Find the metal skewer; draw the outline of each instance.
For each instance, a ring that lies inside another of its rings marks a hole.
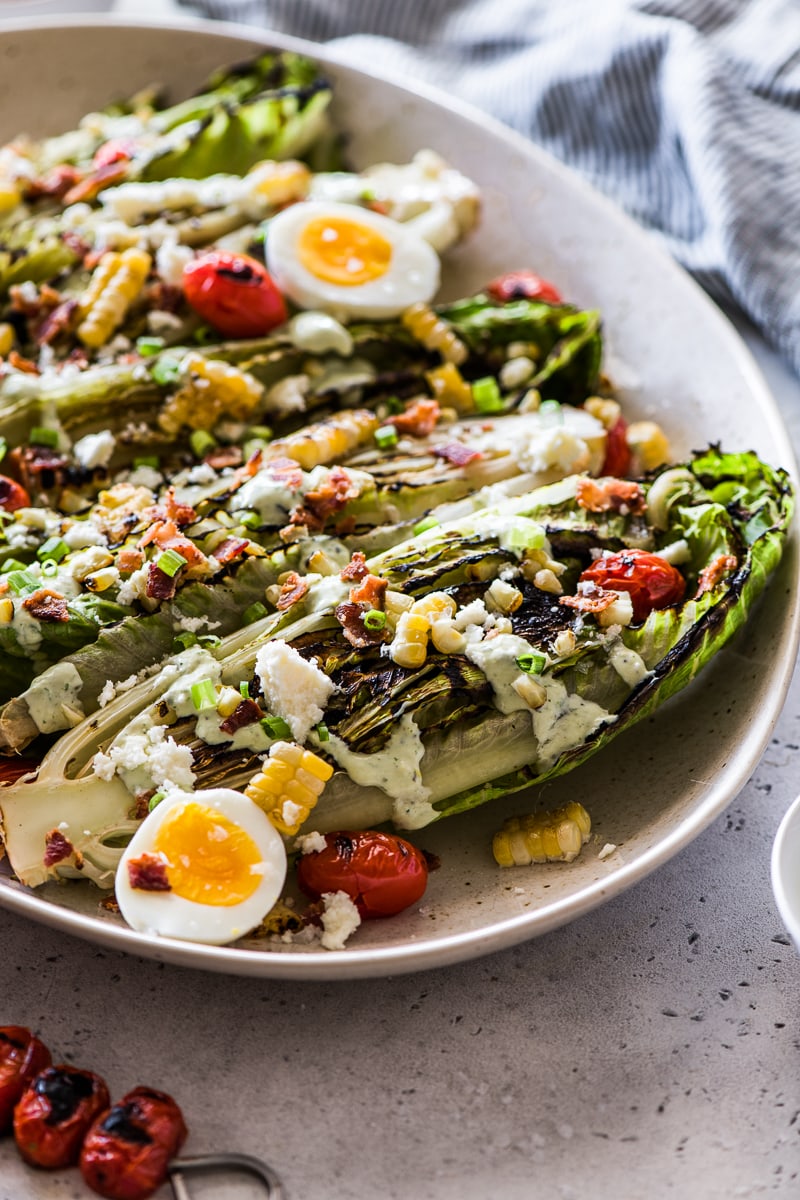
[[[231,1170],[253,1175],[262,1181],[266,1189],[266,1196],[271,1200],[287,1200],[286,1193],[278,1176],[267,1164],[254,1156],[234,1152],[187,1157],[174,1160],[169,1166],[169,1177],[175,1200],[192,1200],[184,1175]]]

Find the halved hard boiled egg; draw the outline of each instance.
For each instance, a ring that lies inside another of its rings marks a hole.
[[[265,249],[267,268],[280,289],[302,308],[322,309],[342,320],[350,318],[389,318],[397,315],[414,303],[430,301],[439,287],[440,267],[437,252],[416,231],[372,210],[328,201],[310,201],[293,204],[272,218],[266,230]]]
[[[215,945],[230,943],[255,928],[267,914],[281,894],[288,866],[283,840],[261,809],[240,793],[223,787],[190,793],[175,790],[168,793],[142,823],[123,854],[116,873],[115,895],[124,919],[137,931]]]

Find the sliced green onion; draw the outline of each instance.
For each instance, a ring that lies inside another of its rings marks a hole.
[[[151,371],[151,375],[155,382],[161,385],[167,385],[176,382],[180,376],[181,370],[181,361],[170,356],[166,356],[157,360],[153,365]]]
[[[134,458],[133,463],[134,468],[137,469],[143,467],[152,468],[158,470],[160,467],[160,460],[158,456],[142,456]]]
[[[319,723],[316,727],[316,732],[320,742],[325,742],[330,740],[330,734],[327,726],[323,723]]]
[[[28,570],[24,568],[20,570],[14,570],[7,573],[6,578],[10,589],[17,595],[22,595],[30,591],[34,591],[38,589],[40,585],[39,580]]]
[[[402,400],[396,396],[388,397],[385,402],[388,413],[392,415],[398,415],[404,412],[405,406]]]
[[[244,512],[239,519],[239,523],[244,527],[248,529],[253,530],[260,528],[262,524],[262,517],[256,512],[251,510]]]
[[[2,461],[5,457],[8,449],[8,445],[5,437],[0,437],[0,461]]]
[[[287,722],[282,718],[274,716],[267,716],[260,721],[261,725],[270,737],[275,738],[284,738],[291,735],[291,729]]]
[[[153,794],[148,803],[148,812],[152,812],[165,797],[166,793],[165,791],[158,791]]]
[[[215,686],[210,678],[206,679],[191,685],[190,693],[192,702],[195,709],[199,712],[212,707],[216,707],[217,701],[217,694]]]
[[[186,565],[188,561],[183,555],[172,549],[168,549],[161,554],[157,560],[156,565],[162,572],[170,577],[174,577],[181,568]]]
[[[196,644],[198,640],[196,635],[190,631],[186,631],[176,636],[173,643],[173,649],[177,652],[187,649]]]
[[[213,330],[207,325],[200,325],[194,332],[192,336],[195,343],[201,345],[205,345],[217,340],[217,336]]]
[[[263,603],[257,601],[246,608],[243,614],[243,621],[246,626],[259,620],[268,614],[268,610]]]
[[[42,575],[50,578],[56,576],[58,573],[58,562],[52,558],[48,558],[43,561],[41,567]]]
[[[544,400],[540,405],[539,410],[540,415],[545,418],[545,423],[549,425],[559,425],[564,423],[564,414],[562,405],[556,400]]]
[[[375,441],[379,448],[384,449],[389,448],[397,444],[399,439],[396,428],[392,425],[388,425],[379,428],[375,431],[374,436]]]
[[[59,438],[58,430],[37,426],[32,429],[29,436],[29,442],[33,445],[39,445],[54,448],[58,446]]]
[[[137,352],[143,357],[150,357],[158,353],[164,348],[165,342],[163,338],[154,336],[142,336],[137,339],[135,344]]]
[[[41,545],[37,551],[37,557],[41,560],[50,559],[58,563],[69,553],[69,547],[63,540],[54,536],[49,538]]]
[[[382,611],[375,609],[371,609],[364,614],[363,618],[363,622],[366,628],[371,631],[378,631],[384,628],[386,624],[386,614]]]
[[[270,426],[256,424],[248,427],[248,435],[254,438],[259,438],[268,441],[273,438],[274,434],[273,430]]]
[[[219,645],[221,641],[220,637],[213,634],[207,635],[200,635],[198,641],[201,647],[208,648],[213,648]]]
[[[6,575],[12,572],[25,571],[28,565],[14,558],[8,558],[2,563],[2,567],[0,569],[4,575]]]
[[[240,693],[244,699],[250,699],[249,690],[249,683],[246,681],[241,681],[239,687]]]
[[[472,382],[472,389],[473,401],[478,412],[485,413],[495,413],[503,411],[504,405],[497,382],[491,375]]]
[[[515,659],[515,663],[520,670],[528,674],[534,674],[539,675],[544,670],[547,660],[546,655],[538,652],[532,652],[528,654],[521,655]]]
[[[439,525],[440,523],[435,517],[429,516],[416,524],[413,528],[414,535],[418,535],[426,531]]]
[[[192,431],[189,438],[191,450],[197,459],[202,458],[211,450],[217,447],[218,443],[216,439],[208,432],[202,429]]]
[[[528,518],[518,516],[502,538],[501,544],[512,551],[523,552],[528,549],[540,549],[545,545],[546,531],[540,524]]]

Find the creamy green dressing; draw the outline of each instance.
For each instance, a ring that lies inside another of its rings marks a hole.
[[[74,664],[64,662],[54,665],[32,682],[24,695],[30,716],[42,733],[51,733],[70,727],[74,722],[65,708],[78,717],[84,716],[80,698],[83,682]]]

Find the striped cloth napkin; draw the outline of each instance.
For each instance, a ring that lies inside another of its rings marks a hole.
[[[207,16],[244,21],[321,42],[333,42],[338,56],[355,65],[420,78],[485,109],[569,164],[651,231],[722,305],[741,309],[800,374],[800,2],[796,0],[183,0]]]

